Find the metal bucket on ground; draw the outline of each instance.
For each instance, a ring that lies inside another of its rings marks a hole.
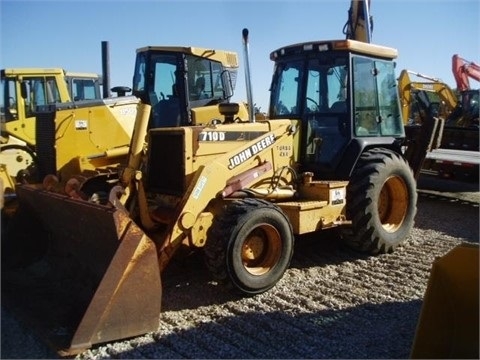
[[[17,221],[9,226],[8,237],[1,240],[13,243],[14,252],[2,254],[3,259],[22,258],[22,254],[27,254],[25,261],[2,262],[2,302],[31,324],[60,355],[70,355],[78,353],[96,344],[127,338],[158,330],[162,291],[156,245],[132,220],[124,209],[72,199],[64,195],[46,191],[31,185],[24,185],[17,188],[21,212]],[[37,249],[37,255],[28,254],[30,248]]]

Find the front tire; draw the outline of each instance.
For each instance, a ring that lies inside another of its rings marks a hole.
[[[416,182],[410,167],[404,158],[398,154],[388,149],[380,148],[367,151],[362,155],[351,177],[347,190],[347,218],[352,220],[352,227],[343,229],[341,231],[344,242],[353,249],[372,254],[385,253],[391,252],[406,239],[413,227],[417,201]]]
[[[267,201],[259,199],[245,199],[234,201],[227,205],[226,211],[216,217],[209,232],[207,243],[205,247],[206,263],[208,268],[216,279],[231,284],[242,293],[250,295],[265,292],[274,286],[281,278],[288,267],[293,253],[294,236],[290,222],[284,213],[275,205]]]

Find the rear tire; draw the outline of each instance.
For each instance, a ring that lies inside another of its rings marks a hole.
[[[352,220],[352,227],[341,229],[342,239],[351,248],[372,254],[385,253],[391,252],[406,239],[413,227],[417,201],[416,182],[411,169],[405,159],[398,154],[388,149],[379,148],[367,151],[362,155],[351,177],[347,190],[347,218]]]
[[[288,267],[293,253],[294,237],[291,225],[285,214],[275,205],[267,201],[258,199],[243,199],[228,204],[225,212],[216,217],[211,227],[205,248],[206,262],[208,268],[216,279],[232,285],[242,293],[250,295],[265,292],[274,286],[281,278]]]

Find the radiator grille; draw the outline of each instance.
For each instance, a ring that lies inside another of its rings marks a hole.
[[[174,195],[183,195],[185,188],[185,158],[184,154],[185,148],[185,139],[184,132],[156,131],[154,130],[149,133],[148,155],[147,176],[146,185],[149,191]]]
[[[56,163],[55,140],[55,120],[56,112],[54,107],[49,107],[36,112],[36,149],[39,179],[43,179],[47,174],[57,174]]]

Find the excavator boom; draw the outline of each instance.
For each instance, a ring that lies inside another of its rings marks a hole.
[[[477,63],[466,60],[462,58],[457,54],[452,55],[452,70],[457,86],[457,90],[462,92],[470,89],[469,77],[473,79],[480,82],[480,67]]]
[[[370,0],[352,0],[350,6],[348,13],[348,19],[344,27],[343,31],[346,36],[346,39],[356,40],[358,41],[370,43],[372,39],[373,25],[373,19],[370,13]]]
[[[420,119],[414,119],[413,108],[415,104],[423,106],[423,110],[426,112],[432,111],[429,107],[434,103],[442,106],[441,110],[436,115],[446,119],[451,112],[456,108],[458,101],[456,94],[448,85],[437,78],[409,70],[402,70],[398,79],[398,86],[404,124],[416,123],[420,123]],[[412,80],[411,75],[415,76],[416,80]],[[418,80],[417,78],[424,79],[426,80]]]

